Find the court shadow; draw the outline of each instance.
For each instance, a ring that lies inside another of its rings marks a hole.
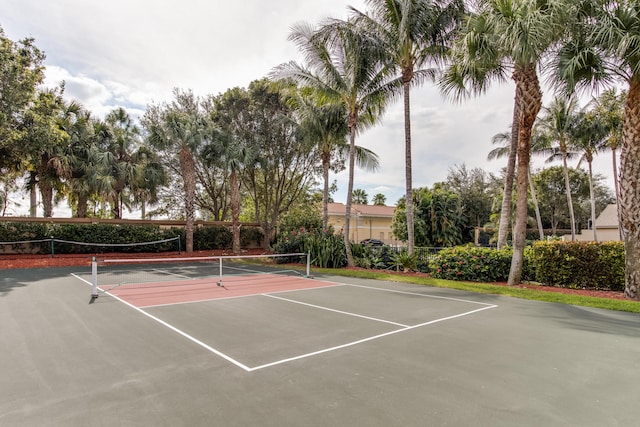
[[[5,296],[11,291],[16,288],[22,287],[26,287],[26,284],[18,281],[13,278],[7,277],[0,279],[0,296]]]

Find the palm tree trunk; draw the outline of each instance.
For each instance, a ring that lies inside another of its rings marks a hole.
[[[232,219],[232,250],[234,254],[240,254],[241,250],[240,237],[240,223],[239,219],[240,209],[240,202],[239,187],[238,174],[236,170],[232,170],[230,176]]]
[[[511,131],[511,140],[509,153],[505,176],[503,195],[498,233],[497,249],[502,249],[506,244],[509,228],[511,213],[511,206],[513,186],[518,143],[518,123],[519,119],[517,97],[514,102]]]
[[[514,79],[516,83],[516,96],[518,100],[519,122],[518,127],[519,131],[517,157],[517,192],[516,221],[513,234],[514,240],[514,247],[510,271],[508,279],[508,285],[518,285],[521,281],[526,239],[526,230],[528,215],[528,173],[530,166],[531,136],[533,125],[542,103],[542,95],[536,71],[535,64],[531,64],[527,68],[514,70]]]
[[[570,216],[571,227],[571,240],[575,241],[576,232],[575,225],[575,218],[572,200],[570,181],[569,177],[567,161],[567,155],[566,144],[562,141],[561,146],[565,184],[566,194],[568,207]]]
[[[413,208],[412,185],[412,164],[411,141],[410,107],[410,81],[405,81],[403,84],[404,106],[405,140],[405,165],[406,177],[405,198],[406,210],[407,236],[407,249],[409,254],[412,254],[414,250],[414,215]]]
[[[322,215],[322,223],[323,231],[328,231],[328,210],[329,188],[329,166],[330,168],[329,160],[330,154],[328,153],[322,155],[323,180],[323,184]]]
[[[620,192],[618,175],[617,164],[616,152],[616,148],[612,147],[611,150],[612,154],[613,170],[614,186],[616,198],[616,207],[618,223],[619,236],[621,241],[624,241],[624,236],[619,206],[620,206],[619,199],[620,201]]]
[[[349,173],[347,195],[346,203],[344,233],[344,239],[347,261],[347,265],[351,267],[355,266],[350,244],[350,224],[351,214],[352,196],[354,181],[355,149],[355,140],[357,117],[350,117],[349,121],[350,135],[349,166]]]
[[[29,217],[37,217],[37,194],[36,185],[37,187],[36,172],[30,172],[29,182],[28,186],[30,194],[30,204]]]
[[[78,196],[76,214],[77,218],[85,218],[87,217],[88,207],[88,197],[86,194],[80,193]]]
[[[590,198],[591,210],[591,221],[594,239],[595,242],[598,242],[596,225],[595,220],[596,222],[596,213],[595,198],[593,184],[592,161],[592,159],[588,159],[589,179]]]
[[[40,190],[43,209],[43,215],[46,219],[52,217],[53,209],[53,189],[45,180],[41,180],[39,184]]]
[[[542,224],[541,216],[534,185],[531,174],[530,168],[528,172],[528,177],[530,189],[535,211],[537,224],[539,232],[540,240],[544,240],[544,232]]]
[[[623,130],[623,138],[620,159],[620,193],[619,206],[624,236],[625,254],[625,294],[629,299],[640,300],[640,181],[640,78],[636,78],[631,81],[625,106]]]
[[[185,196],[185,217],[186,221],[185,226],[185,249],[187,253],[193,253],[193,238],[195,218],[195,162],[192,153],[187,147],[183,147],[180,152],[179,157],[180,166],[184,182],[183,185]]]

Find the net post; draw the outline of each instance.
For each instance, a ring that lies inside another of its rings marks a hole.
[[[310,252],[307,252],[306,257],[306,277],[310,277]]]
[[[221,257],[219,257],[219,279],[218,286],[222,286],[223,274],[223,258]]]
[[[50,244],[51,250],[51,258],[54,258],[54,240],[55,240],[53,236],[51,236],[51,240]]]
[[[97,272],[97,265],[96,256],[92,257],[91,270],[92,280],[91,278],[92,284],[92,298],[96,298],[98,297],[98,293]]]

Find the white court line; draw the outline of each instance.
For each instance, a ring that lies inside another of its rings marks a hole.
[[[252,370],[249,367],[201,341],[181,330],[141,309],[114,295],[109,292],[104,293],[123,303],[133,309],[157,322],[175,332],[181,335],[196,344],[224,359],[241,368],[248,372]],[[92,286],[90,282],[72,273],[73,276],[86,283]]]
[[[260,294],[263,296],[280,300],[324,310],[354,317],[362,318],[379,322],[391,324],[405,328],[409,328],[409,325],[402,324],[395,322],[377,318],[361,315],[355,313],[334,309],[328,307],[320,306],[303,302],[281,297],[276,296],[271,294]]]
[[[248,372],[252,372],[258,370],[325,353],[342,349],[378,339],[398,333],[418,328],[465,316],[490,309],[497,308],[497,305],[467,300],[401,291],[359,285],[343,284],[337,284],[337,286],[343,285],[413,295],[484,305],[485,307],[463,313],[433,320],[419,324],[410,326],[405,326],[399,329],[332,347],[296,356],[283,359],[257,366],[249,367],[186,333],[166,322],[108,292],[104,292],[110,296],[186,338],[194,343],[224,359]],[[90,282],[72,273],[73,276],[91,286]],[[287,300],[275,296],[272,298]],[[266,297],[271,295],[264,294]],[[293,302],[299,303],[299,302],[291,300]],[[300,304],[311,305],[305,303]]]
[[[370,286],[359,285],[343,283],[346,286],[356,287],[360,288],[369,289],[387,292],[414,295],[428,298],[441,299],[460,302],[469,303],[488,306],[497,307],[493,304],[475,301],[455,298],[432,295],[406,291],[401,291]]]
[[[420,324],[403,328],[352,342],[337,346],[324,349],[318,351],[305,354],[280,360],[262,365],[249,368],[249,372],[255,371],[261,369],[305,358],[328,352],[337,350],[367,342],[398,333],[425,326],[461,317],[497,307],[497,305],[492,305],[460,314],[434,320]]]
[[[210,298],[191,301],[178,302],[174,303],[170,303],[151,305],[141,306],[141,308],[151,308],[178,305],[191,304],[203,302],[218,301],[252,297],[261,296],[269,296],[264,293],[256,293],[254,294],[241,295],[226,297],[214,298]],[[332,285],[323,285],[312,288],[298,289],[291,289],[279,291],[270,292],[269,295],[274,295],[282,293],[299,292],[308,291],[327,288],[340,287],[345,286],[344,284],[336,283]]]

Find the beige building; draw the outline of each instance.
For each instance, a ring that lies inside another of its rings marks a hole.
[[[395,245],[400,243],[392,234],[391,225],[395,210],[395,206],[383,206],[352,204],[351,208],[350,223],[350,240],[356,242],[371,238],[380,240],[389,245]],[[343,203],[329,203],[328,208],[328,222],[334,229],[336,233],[340,233],[344,231],[346,207]]]
[[[617,204],[611,204],[606,207],[596,219],[595,223],[595,227],[598,241],[621,241],[618,225],[618,219]],[[580,232],[582,233],[576,235],[576,240],[581,241],[595,241],[593,229],[585,229]],[[571,236],[564,235],[563,240],[570,240]]]

